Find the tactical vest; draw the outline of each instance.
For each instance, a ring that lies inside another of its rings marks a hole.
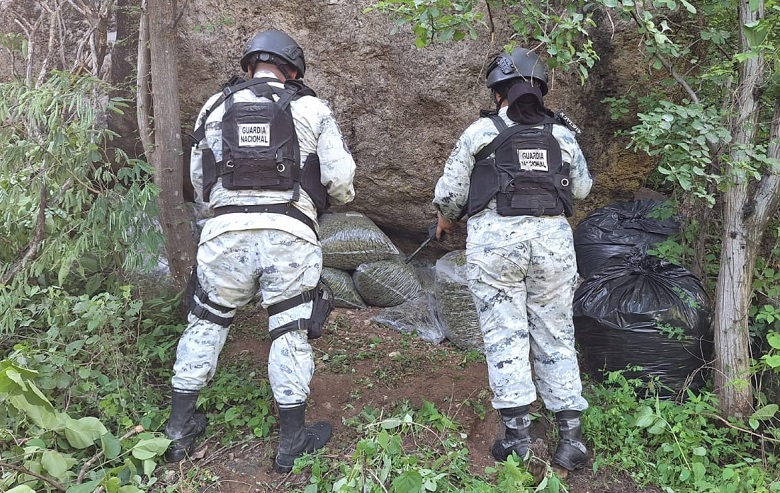
[[[319,159],[315,152],[309,155],[302,170],[300,164],[300,149],[290,106],[290,102],[304,95],[315,95],[313,91],[297,81],[288,81],[283,89],[267,84],[275,79],[257,78],[231,85],[226,85],[221,96],[204,115],[197,130],[192,136],[197,145],[205,136],[205,122],[209,113],[220,104],[225,103],[225,110],[222,121],[222,160],[217,163],[211,149],[203,149],[203,183],[204,201],[209,201],[211,191],[218,179],[222,179],[222,186],[228,190],[293,190],[292,202],[298,201],[301,186],[312,199],[319,211],[329,207],[327,189],[321,184]],[[234,102],[232,96],[243,88],[266,100],[253,102]],[[278,101],[274,101],[273,95],[278,96]]]
[[[573,215],[573,206],[569,164],[563,162],[560,145],[552,133],[552,127],[559,122],[550,116],[535,126],[519,124],[509,128],[497,114],[489,117],[494,121],[500,133],[492,142],[475,155],[476,162],[471,176],[467,212],[471,216],[481,211],[495,198],[498,213],[503,216],[517,216],[521,215],[538,216]]]

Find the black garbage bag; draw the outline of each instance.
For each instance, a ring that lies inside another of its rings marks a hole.
[[[688,270],[636,249],[628,253],[612,257],[577,288],[573,304],[575,337],[581,352],[581,360],[588,373],[600,380],[603,372],[640,368],[625,372],[626,378],[638,378],[648,384],[657,377],[662,386],[658,394],[664,398],[674,397],[686,388],[697,390],[703,385],[705,376],[702,367],[710,359],[712,348],[711,303],[699,280]]]
[[[674,218],[659,219],[660,212],[664,209],[664,202],[656,200],[640,200],[618,203],[596,210],[581,221],[574,230],[574,241],[579,273],[585,279],[612,256],[629,252],[632,248],[648,246],[658,243],[679,232],[679,225]]]

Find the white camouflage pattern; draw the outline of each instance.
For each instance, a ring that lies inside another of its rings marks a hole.
[[[235,309],[249,303],[257,294],[261,295],[264,308],[298,295],[315,287],[319,281],[322,268],[321,246],[314,232],[300,221],[280,214],[226,214],[208,219],[201,234],[197,257],[199,283],[211,301],[234,310],[222,313],[204,305],[210,311],[221,317],[233,317]],[[343,139],[331,110],[323,100],[310,96],[305,96],[290,103],[300,147],[301,166],[310,153],[317,152],[320,159],[322,183],[326,184],[331,204],[340,205],[353,201],[355,164]],[[214,376],[219,355],[228,336],[228,329],[189,314],[188,326],[179,341],[172,385],[174,389],[194,391],[202,389]],[[304,331],[291,331],[276,339],[271,345],[268,364],[269,379],[275,399],[280,406],[292,406],[306,402],[314,369],[312,350]],[[191,152],[191,178],[198,201],[203,197],[202,151],[208,144],[217,160],[221,159],[221,122],[224,106],[212,110],[206,122],[206,137]],[[225,190],[218,181],[212,190],[209,204],[211,208],[229,205],[257,205],[289,202],[292,191]],[[269,317],[269,331],[292,321],[311,317],[312,303],[308,302]],[[316,223],[317,211],[307,194],[301,189],[301,198],[295,205]],[[247,89],[233,95],[235,101],[254,101],[258,99]],[[213,96],[203,107],[197,121],[219,96]],[[259,72],[255,77],[275,77],[269,72]]]
[[[466,252],[469,287],[475,300],[483,337],[494,408],[499,409],[524,406],[536,401],[537,391],[548,410],[555,412],[563,410],[585,410],[588,404],[581,394],[582,388],[574,342],[572,303],[577,278],[576,261],[571,228],[565,216],[501,216],[495,210],[496,205],[493,199],[486,209],[468,219]],[[474,166],[474,155],[496,137],[499,131],[489,118],[480,118],[461,135],[446,163],[443,175],[437,182],[433,204],[447,219],[456,220],[467,203],[471,172]],[[561,146],[563,161],[570,163],[573,196],[578,199],[586,197],[593,183],[584,157],[573,133],[563,125],[553,125],[553,134]],[[515,123],[506,116],[506,107],[498,113],[510,127]]]
[[[290,103],[300,149],[301,167],[310,153],[316,152],[320,159],[321,181],[327,188],[331,204],[337,206],[351,202],[355,195],[353,183],[355,171],[355,162],[344,141],[336,120],[326,101],[312,96],[303,96]],[[272,214],[226,214],[212,219],[206,223],[200,239],[201,244],[225,231],[271,228],[285,230],[315,244],[318,239],[309,227],[298,221],[289,221]],[[197,201],[202,201],[203,191],[202,150],[210,147],[217,162],[222,158],[222,119],[224,112],[224,104],[212,110],[206,121],[206,137],[191,151],[190,175]],[[209,208],[231,205],[255,205],[290,202],[293,191],[226,190],[222,185],[219,179],[210,194]],[[316,223],[317,212],[308,194],[301,189],[301,198],[293,204]],[[251,90],[238,91],[232,98],[234,102],[251,102],[265,100],[255,96]],[[202,108],[196,121],[200,123],[203,115],[223,93],[219,92],[212,96]],[[254,77],[275,78],[273,72],[259,71]],[[271,84],[283,88],[283,83]]]

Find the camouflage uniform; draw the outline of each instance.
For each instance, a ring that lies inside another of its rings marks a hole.
[[[220,317],[231,318],[237,308],[249,303],[259,291],[264,308],[298,295],[315,287],[319,280],[322,267],[321,247],[314,231],[301,221],[280,214],[260,213],[238,213],[215,216],[207,221],[201,234],[197,257],[199,283],[211,301],[234,310],[224,313],[203,305],[207,309]],[[321,180],[327,187],[330,203],[339,206],[353,200],[355,163],[343,139],[335,119],[326,102],[313,96],[303,96],[290,103],[300,149],[301,164],[313,151],[320,157]],[[190,314],[188,327],[179,341],[172,385],[175,390],[198,391],[206,385],[216,370],[218,356],[226,340],[228,329]],[[280,406],[296,405],[306,401],[314,368],[312,350],[304,331],[291,331],[274,340],[270,348],[268,372],[275,399]],[[191,151],[191,178],[198,201],[203,197],[202,151],[209,146],[218,162],[222,157],[222,119],[225,109],[223,104],[213,110],[205,121],[206,137]],[[228,190],[218,181],[211,191],[209,207],[214,208],[232,205],[264,205],[290,202],[293,191]],[[269,317],[269,330],[311,315],[312,303],[308,302]],[[300,199],[293,204],[316,224],[317,211],[309,196],[301,188]],[[233,95],[233,102],[250,102],[263,100],[247,89]],[[205,104],[198,117],[198,122],[219,97],[218,92]],[[276,78],[271,72],[260,71],[254,77]],[[281,83],[270,83],[283,88]]]
[[[468,219],[466,252],[469,287],[475,300],[483,337],[494,408],[501,409],[525,406],[536,400],[537,390],[546,406],[552,412],[586,409],[588,404],[581,395],[581,383],[574,343],[572,304],[577,272],[571,227],[564,216],[502,216],[497,213],[495,198],[486,208]],[[436,185],[433,204],[445,218],[455,222],[466,205],[475,154],[492,141],[500,132],[489,118],[480,118],[461,135],[445,165],[444,173]],[[553,125],[553,134],[561,146],[563,160],[571,165],[572,194],[576,198],[584,198],[589,193],[592,183],[585,159],[573,133],[564,125]],[[505,107],[498,112],[508,126],[514,125]],[[533,379],[529,351],[533,356]]]

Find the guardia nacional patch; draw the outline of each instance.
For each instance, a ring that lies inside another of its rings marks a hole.
[[[239,147],[270,147],[270,123],[238,123],[238,143]]]

